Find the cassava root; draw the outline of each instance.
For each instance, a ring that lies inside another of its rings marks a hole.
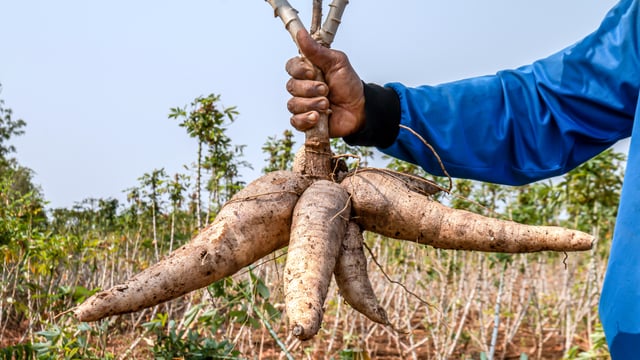
[[[582,251],[590,249],[594,240],[591,235],[578,231],[552,226],[532,226],[483,216],[468,211],[449,208],[409,188],[401,179],[373,169],[373,171],[358,171],[345,178],[342,183],[352,196],[353,219],[364,229],[392,238],[411,241],[443,249],[471,250],[490,252],[521,253],[544,251]]]
[[[386,311],[379,304],[368,276],[367,267],[367,261],[363,249],[364,238],[361,229],[355,222],[350,221],[340,251],[334,271],[334,275],[336,283],[341,295],[344,299],[351,307],[367,317],[371,320],[384,325],[390,325]]]
[[[82,321],[95,321],[108,316],[136,311],[161,303],[206,286],[215,281],[235,273],[244,267],[280,248],[286,246],[289,241],[292,216],[292,210],[299,197],[310,183],[308,179],[292,172],[279,171],[267,174],[254,181],[232,198],[220,211],[214,222],[200,233],[187,244],[176,250],[168,256],[122,284],[96,294],[74,309],[75,316]]]
[[[285,305],[293,335],[304,341],[312,337],[319,331],[324,311],[324,303],[348,222],[350,211],[349,195],[343,187],[336,183],[324,180],[317,180],[302,195],[295,206],[287,258],[284,273],[284,283]]]

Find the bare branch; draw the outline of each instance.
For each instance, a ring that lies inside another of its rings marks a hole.
[[[265,0],[270,4],[274,10],[274,15],[280,18],[284,24],[286,29],[289,33],[297,45],[296,35],[299,30],[305,29],[303,24],[298,15],[298,11],[290,5],[287,0]]]
[[[321,44],[326,47],[330,47],[335,37],[338,28],[341,22],[342,17],[347,4],[349,3],[349,0],[333,0],[328,7],[330,7],[329,12],[322,27],[318,32],[314,33],[314,38]]]
[[[322,0],[313,0],[313,6],[311,23],[310,32],[311,34],[315,34],[320,28],[322,21]]]

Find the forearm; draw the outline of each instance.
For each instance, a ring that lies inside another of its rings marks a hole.
[[[610,110],[591,103],[582,103],[576,99],[570,103],[559,105],[565,100],[535,89],[533,75],[524,70],[519,70],[447,84],[435,87],[406,88],[399,84],[390,84],[398,93],[402,110],[399,123],[419,133],[436,150],[449,174],[455,177],[468,178],[492,182],[518,185],[562,174],[607,148],[620,139],[629,136],[633,112],[629,112],[627,116],[612,116]],[[441,166],[428,148],[409,131],[402,129],[392,145],[381,150],[390,155],[418,164],[431,173],[442,175]],[[582,115],[576,112],[585,112],[589,117]]]
[[[383,119],[379,118],[380,111],[367,111],[366,127],[360,133],[375,133],[370,127],[375,126],[385,133],[373,137],[388,141],[375,143],[385,153],[420,165],[431,173],[441,174],[440,166],[431,152],[410,132],[403,129],[394,130],[398,135],[390,145],[387,138],[400,123],[422,135],[437,151],[449,173],[454,176],[508,184],[521,184],[564,173],[630,134],[639,89],[640,75],[637,49],[638,45],[637,1],[624,1],[607,16],[600,29],[577,44],[529,66],[492,75],[435,86],[409,88],[399,84],[388,84],[388,88],[394,90],[399,106],[395,112],[383,114]],[[385,95],[373,103],[367,97],[366,104],[367,109],[385,105],[395,109],[390,92],[377,92]]]

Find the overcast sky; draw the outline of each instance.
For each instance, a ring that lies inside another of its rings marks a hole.
[[[122,200],[124,189],[137,185],[137,177],[158,167],[173,175],[195,160],[195,141],[167,115],[170,107],[186,105],[197,96],[217,93],[225,106],[237,106],[240,114],[228,133],[235,145],[246,145],[245,158],[255,169],[243,171],[243,179],[248,182],[259,176],[266,156],[261,149],[268,136],[280,135],[290,127],[286,103],[284,63],[297,52],[281,22],[274,18],[270,6],[263,0],[160,1],[20,1],[0,0],[0,97],[16,116],[27,121],[26,135],[15,139],[19,162],[33,169],[51,207],[66,207],[87,197],[114,197]],[[560,50],[592,32],[616,1],[608,0],[445,0],[350,0],[333,47],[346,51],[363,80],[380,83],[399,81],[410,85],[435,84],[520,66]],[[309,21],[311,0],[293,2],[306,25]]]

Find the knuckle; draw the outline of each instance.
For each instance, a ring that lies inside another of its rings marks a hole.
[[[292,98],[287,101],[287,107],[288,111],[294,114],[296,114],[295,110],[297,106],[296,103],[297,102],[295,98]]]
[[[323,97],[318,100],[316,104],[317,109],[320,110],[324,111],[328,109],[329,107],[329,100]]]
[[[316,96],[316,94],[314,92],[315,88],[315,84],[313,82],[309,81],[308,81],[304,83],[304,93],[308,95],[306,96]]]
[[[286,84],[286,89],[289,93],[293,95],[294,89],[294,79],[289,79]]]
[[[295,71],[299,68],[300,58],[298,57],[293,57],[288,60],[285,65],[285,69],[288,74],[289,72],[289,75],[294,76]]]
[[[301,80],[307,80],[315,78],[315,72],[312,66],[307,63],[304,59],[297,57],[299,58],[293,58],[287,61],[285,68],[286,72],[293,78]]]
[[[290,76],[291,74],[291,70],[290,72],[291,66],[291,59],[290,59],[286,62],[285,66],[285,70]]]
[[[295,115],[290,118],[290,124],[295,128],[298,130],[303,130],[299,124],[298,121],[297,117]]]
[[[290,122],[293,127],[300,131],[303,131],[309,129],[313,124],[309,123],[307,114],[296,114],[290,118]]]

